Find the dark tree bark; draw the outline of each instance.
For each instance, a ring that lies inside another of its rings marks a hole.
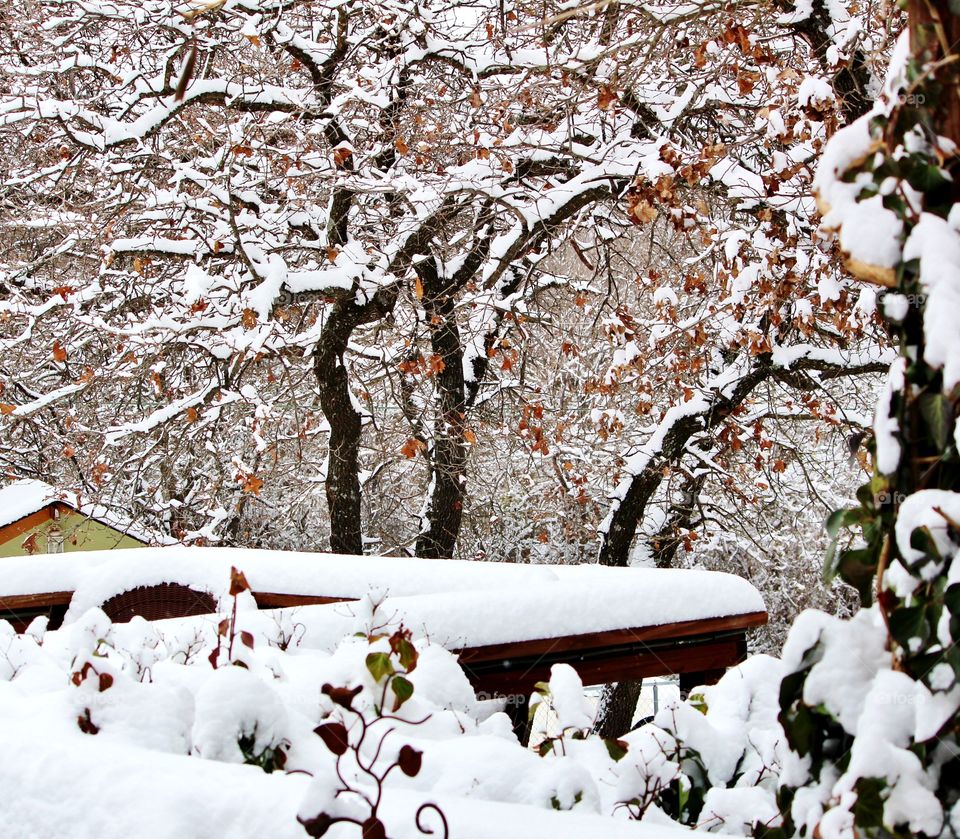
[[[359,480],[358,462],[363,419],[353,404],[344,356],[349,338],[358,321],[357,308],[354,303],[337,303],[332,310],[314,354],[314,368],[322,409],[330,427],[328,465],[325,485],[330,521],[330,550],[337,553],[362,554],[361,490]]]
[[[606,738],[619,738],[631,729],[633,717],[640,697],[642,686],[642,680],[632,680],[605,685],[600,698],[598,716],[593,730],[600,736]]]
[[[442,360],[443,367],[436,375],[439,404],[435,421],[432,449],[430,453],[431,485],[425,519],[425,529],[417,540],[417,555],[428,558],[452,558],[462,520],[465,485],[466,451],[464,441],[466,403],[464,386],[463,351],[454,310],[454,302],[450,294],[443,293],[438,297],[425,302],[430,327],[432,352]]]
[[[699,413],[684,416],[677,420],[667,433],[659,453],[649,461],[644,469],[630,481],[626,494],[612,514],[607,532],[602,534],[598,560],[599,564],[624,567],[628,564],[630,550],[638,525],[644,514],[647,504],[662,482],[664,466],[678,460],[682,455],[691,436],[697,432],[713,428],[725,419],[773,370],[767,357],[760,357],[752,368],[744,374],[729,397],[718,393],[707,408]]]
[[[848,62],[833,75],[833,86],[840,99],[841,112],[849,123],[866,112],[873,106],[873,99],[869,91],[871,78],[865,55],[862,50],[856,49]],[[793,29],[809,43],[826,73],[830,73],[832,66],[827,57],[828,48],[833,44],[830,29],[832,22],[824,0],[813,0],[811,12],[806,19],[793,24]],[[792,9],[794,4],[787,2],[780,2],[780,8]]]
[[[679,503],[674,505],[667,521],[657,534],[648,539],[656,568],[672,568],[675,554],[681,542],[677,535],[691,526],[697,505],[697,500],[705,482],[706,472],[691,478],[683,488],[683,496]],[[600,736],[608,738],[618,738],[631,729],[642,687],[642,680],[632,680],[605,685],[600,700],[600,711],[595,729]]]
[[[663,526],[649,541],[654,565],[658,568],[673,568],[675,554],[683,540],[682,534],[690,529],[693,523],[699,497],[707,478],[707,472],[705,471],[690,477],[683,483],[681,499],[672,506],[670,516]]]
[[[395,283],[381,289],[363,305],[357,304],[352,296],[339,300],[331,309],[314,352],[314,368],[323,412],[330,426],[328,468],[325,486],[331,527],[330,548],[334,553],[363,554],[361,505],[362,496],[359,478],[359,454],[362,431],[362,417],[354,404],[344,358],[351,335],[357,327],[383,318],[393,309],[401,284]],[[427,252],[429,242],[439,228],[450,221],[457,209],[455,203],[448,201],[432,216],[423,222],[415,235],[410,236],[390,267],[393,273],[402,274],[409,268],[413,255]]]
[[[481,381],[488,368],[489,358],[486,353],[472,363],[472,381],[467,386],[463,368],[464,352],[455,312],[455,296],[477,275],[488,255],[497,231],[492,225],[494,214],[492,202],[487,202],[478,210],[473,227],[479,232],[477,243],[461,267],[449,278],[440,276],[435,258],[420,260],[416,269],[424,290],[423,302],[430,330],[432,352],[443,361],[443,368],[435,375],[439,401],[434,427],[433,443],[429,451],[431,486],[428,495],[424,529],[417,541],[416,552],[420,557],[449,558],[453,556],[461,525],[466,494],[466,449],[464,437],[467,410],[475,404]],[[519,237],[501,261],[502,268],[488,282],[500,282],[501,294],[511,294],[518,288],[525,273],[521,268],[526,254],[546,241],[572,216],[584,206],[610,196],[615,188],[623,188],[627,183],[614,182],[575,195],[549,218],[542,219]],[[498,314],[491,332],[484,336],[485,348],[492,347],[503,318]]]
[[[943,92],[939,107],[935,110],[933,120],[936,124],[932,128],[939,134],[956,142],[960,140],[960,74],[956,70],[957,46],[960,41],[960,16],[954,10],[954,4],[948,0],[909,0],[907,7],[911,52],[915,55],[921,55],[925,61],[935,66],[933,74],[943,88]],[[957,177],[958,166],[955,158],[947,164],[954,176],[954,201],[960,200],[960,181]]]

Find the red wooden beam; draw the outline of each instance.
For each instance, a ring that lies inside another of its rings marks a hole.
[[[556,637],[465,648],[459,651],[460,660],[467,663],[500,659],[544,655],[559,649],[570,651],[612,647],[629,644],[688,638],[735,631],[743,631],[767,624],[767,612],[754,612],[718,618],[712,618]]]

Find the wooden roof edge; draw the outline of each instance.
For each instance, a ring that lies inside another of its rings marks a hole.
[[[358,598],[354,597],[302,594],[298,594],[282,592],[252,591],[253,596],[259,607],[273,608],[296,607],[310,605],[322,605],[345,602],[355,602]]]
[[[274,608],[304,605],[318,605],[348,601],[355,598],[334,597],[319,595],[307,595],[272,592],[251,591],[259,606]],[[27,594],[0,595],[0,609],[13,609],[47,605],[64,605],[69,603],[74,593],[71,589],[67,591],[46,591]]]
[[[10,610],[51,606],[68,605],[73,595],[74,591],[61,591],[51,592],[47,591],[30,594],[12,595],[0,595],[0,610]],[[0,611],[0,618],[2,618],[2,611]]]
[[[765,610],[714,618],[698,619],[650,626],[634,627],[485,645],[477,645],[456,650],[462,663],[543,654],[559,649],[569,650],[606,647],[671,639],[681,640],[732,632],[745,631],[764,625],[768,622],[768,614]]]

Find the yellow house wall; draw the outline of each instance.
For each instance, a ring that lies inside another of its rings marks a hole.
[[[75,512],[62,514],[57,521],[49,520],[0,544],[0,557],[20,556],[29,555],[23,547],[23,542],[35,533],[36,537],[34,554],[47,554],[47,532],[55,523],[64,534],[64,552],[144,547],[143,543],[106,525]]]

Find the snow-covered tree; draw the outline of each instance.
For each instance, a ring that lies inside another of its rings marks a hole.
[[[610,4],[586,13],[541,6],[223,2],[204,5],[35,3],[3,33],[11,48],[3,68],[6,224],[4,353],[8,468],[109,487],[129,505],[186,538],[297,541],[329,530],[333,550],[363,550],[363,486],[390,478],[409,502],[391,515],[414,522],[412,549],[424,555],[452,556],[471,497],[467,455],[498,446],[477,427],[497,400],[508,399],[507,426],[522,431],[536,460],[550,451],[549,427],[522,414],[545,410],[529,387],[550,391],[555,381],[531,382],[540,346],[526,338],[547,294],[561,310],[573,301],[601,323],[615,350],[607,371],[588,371],[606,402],[657,394],[647,413],[658,417],[672,402],[711,414],[708,431],[731,435],[719,423],[770,369],[816,390],[826,375],[874,369],[875,357],[859,346],[871,312],[837,282],[831,253],[806,244],[809,162],[832,125],[862,108],[872,53],[884,44],[877,17],[808,18],[758,3],[734,21],[724,9]],[[601,548],[603,561],[623,564],[653,489],[630,442],[612,467],[621,477]],[[649,465],[658,475],[690,445],[703,446],[691,419]],[[329,515],[314,515],[296,480],[325,489]],[[589,491],[602,503],[610,470]],[[730,406],[713,402],[718,386],[733,394]],[[410,465],[426,477],[410,492]],[[378,505],[368,501],[368,520],[380,521]],[[550,310],[546,327],[564,322]]]

